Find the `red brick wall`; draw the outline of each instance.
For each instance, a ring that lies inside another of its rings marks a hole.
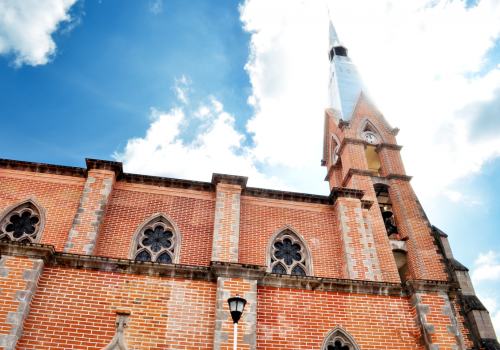
[[[330,292],[308,291],[267,287],[258,287],[257,349],[319,349],[328,331],[339,324],[354,337],[361,349],[416,349],[419,332],[413,320],[414,315],[408,298],[336,293]]]
[[[30,314],[26,320],[23,336],[18,345],[18,350],[55,350],[65,349],[100,350],[110,342],[115,332],[116,308],[132,311],[125,333],[125,338],[129,349],[156,350],[171,348],[180,349],[212,349],[215,311],[215,301],[216,287],[215,283],[178,280],[60,268],[47,267],[40,280],[38,292],[33,300]]]
[[[8,206],[25,199],[31,195],[35,196],[36,200],[46,211],[46,223],[41,243],[55,246],[56,250],[62,251],[63,249],[77,209],[85,182],[85,178],[80,178],[65,176],[39,174],[35,173],[7,170],[0,170],[0,210],[4,209]]]
[[[279,206],[275,203],[269,202],[257,205],[250,197],[242,196],[241,204],[240,225],[239,263],[266,266],[266,250],[268,242],[273,233],[283,226],[288,225],[294,228],[304,237],[312,251],[314,274],[318,276],[340,278],[340,270],[342,263],[339,256],[338,235],[335,215],[332,208],[325,206],[310,206],[310,210],[296,208],[300,207],[291,205],[287,207],[285,202]]]
[[[213,228],[214,223],[215,203],[214,199],[203,199],[142,191],[126,190],[127,184],[116,184],[122,187],[115,188],[108,203],[106,216],[98,238],[95,255],[108,257],[127,258],[133,234],[139,225],[150,216],[159,212],[164,212],[174,220],[180,231],[182,242],[180,257],[180,264],[204,265],[208,266],[211,259]]]
[[[7,316],[9,312],[18,312],[19,300],[14,300],[17,291],[24,291],[28,281],[22,279],[25,270],[31,270],[34,265],[34,261],[27,258],[13,257],[8,257],[6,256],[2,258],[7,260],[5,262],[1,269],[8,269],[8,276],[0,278],[0,301],[1,305],[0,312],[0,334],[9,334],[13,324],[6,323]]]
[[[366,103],[362,100],[359,105],[357,111],[355,118],[351,127],[345,129],[345,137],[352,138],[357,138],[357,130],[359,125],[365,116],[367,116],[370,118],[370,122],[377,127],[379,131],[383,133],[389,143],[393,144],[397,144],[395,136],[391,135],[386,131],[385,127],[381,124],[377,118],[368,107]]]

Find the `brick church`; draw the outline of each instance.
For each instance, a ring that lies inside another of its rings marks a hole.
[[[391,126],[371,100],[355,66],[330,23],[328,58],[330,62],[329,101],[324,113],[323,160],[330,192],[327,196],[248,187],[245,176],[213,174],[211,181],[203,182],[125,173],[120,162],[86,159],[86,168],[80,168],[2,159],[0,165],[0,348],[6,350],[44,350],[67,349],[100,350],[233,349],[233,326],[227,300],[237,293],[247,300],[236,338],[238,349],[305,349],[331,350],[420,349],[431,350],[500,349],[489,314],[475,294],[467,268],[454,259],[446,233],[431,225],[411,185],[411,178],[405,171],[396,137],[399,130]]]

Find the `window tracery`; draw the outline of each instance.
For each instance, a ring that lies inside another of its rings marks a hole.
[[[267,264],[269,272],[281,274],[302,275],[313,275],[312,268],[312,261],[310,251],[306,241],[302,238],[298,232],[287,226],[277,231],[269,241],[267,252]]]
[[[321,350],[360,350],[359,346],[353,337],[344,329],[339,325],[334,328],[328,332],[321,346]]]
[[[139,226],[134,235],[132,242],[131,249],[129,253],[129,258],[135,260],[168,263],[178,263],[180,250],[180,235],[177,227],[172,219],[167,215],[163,213],[158,213],[147,219]]]
[[[45,211],[32,197],[10,206],[5,209],[0,217],[0,241],[16,241],[26,243],[40,243],[45,223]]]

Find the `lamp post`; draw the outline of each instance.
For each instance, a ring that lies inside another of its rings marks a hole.
[[[243,298],[240,297],[237,293],[236,296],[228,299],[228,302],[230,310],[234,325],[234,350],[237,350],[237,326],[239,319],[240,319],[247,301]]]

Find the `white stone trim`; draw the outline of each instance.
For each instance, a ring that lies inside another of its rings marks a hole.
[[[117,317],[115,325],[116,329],[115,334],[111,342],[105,347],[101,350],[129,350],[125,342],[124,335],[124,331],[128,324],[128,319],[130,315],[129,314],[117,312]]]

